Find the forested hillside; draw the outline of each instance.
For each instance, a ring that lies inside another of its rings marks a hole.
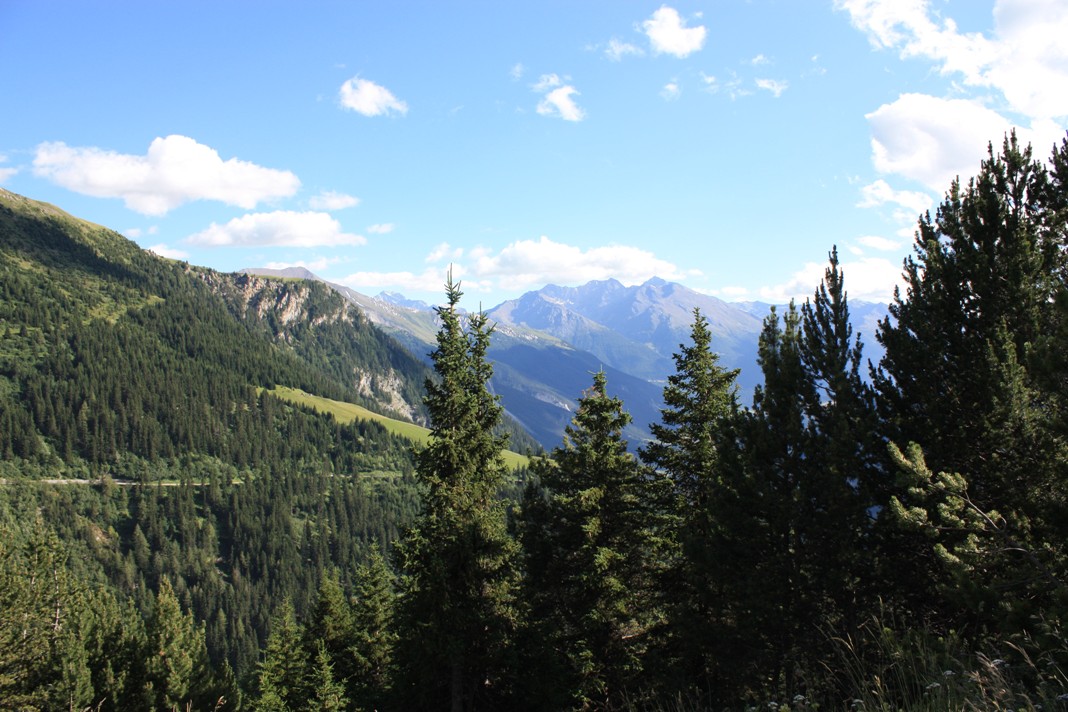
[[[7,616],[2,635],[16,636],[0,655],[0,701],[51,710],[103,701],[131,709],[162,708],[190,693],[202,701],[253,672],[272,612],[286,596],[304,613],[325,571],[339,566],[347,582],[374,545],[387,547],[416,510],[411,444],[369,421],[344,425],[271,397],[263,391],[282,385],[426,421],[420,395],[427,369],[329,290],[315,283],[270,281],[218,273],[158,258],[110,231],[75,219],[54,208],[5,192],[0,197],[0,519],[4,610],[14,617],[22,606],[47,605],[35,583],[64,574],[63,590],[51,589],[54,627],[20,639]],[[168,642],[166,654],[197,655],[202,671],[179,682],[167,671],[140,669],[162,606],[180,604],[188,640]],[[55,650],[55,632],[71,635],[62,645],[88,646],[77,652]],[[213,680],[202,691],[187,688],[197,680]]]
[[[871,374],[850,319],[848,280],[832,247],[823,280],[805,303],[774,310],[763,321],[758,358],[763,378],[749,403],[738,399],[738,372],[721,364],[707,316],[694,309],[688,342],[677,351],[652,439],[633,454],[625,435],[630,417],[603,370],[593,373],[559,447],[533,461],[520,493],[504,462],[503,408],[491,389],[493,323],[485,314],[460,311],[461,285],[448,281],[424,397],[430,442],[416,452],[370,424],[346,426],[269,398],[256,388],[289,383],[321,394],[348,390],[349,366],[310,368],[318,351],[290,345],[285,316],[253,316],[255,301],[215,287],[195,269],[154,263],[181,291],[143,289],[141,253],[100,247],[109,234],[81,225],[85,240],[33,218],[40,246],[26,248],[29,218],[7,209],[12,242],[4,261],[4,485],[0,492],[0,700],[27,709],[93,709],[716,710],[1063,709],[1068,696],[1068,410],[1068,138],[1043,162],[1010,135],[967,183],[953,182],[936,214],[920,216],[905,280],[876,336],[885,351]],[[267,335],[199,380],[186,363],[239,333]],[[170,357],[159,371],[106,347],[83,351],[95,338]],[[34,278],[61,268],[70,274],[114,275],[76,290],[72,280]],[[142,404],[159,402],[175,412],[127,407],[143,378]],[[93,485],[48,484],[56,475],[102,477]],[[112,362],[144,372],[109,377]],[[187,321],[148,319],[168,307]],[[243,319],[225,321],[211,303]]]

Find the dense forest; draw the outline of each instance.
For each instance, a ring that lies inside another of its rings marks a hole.
[[[734,709],[1068,709],[1068,405],[1068,138],[1043,162],[1009,135],[970,181],[952,183],[935,215],[921,215],[903,283],[876,335],[886,354],[870,364],[850,323],[847,282],[834,249],[813,297],[770,313],[759,341],[762,384],[748,404],[739,403],[736,371],[721,367],[707,319],[695,311],[690,341],[680,345],[651,438],[635,447],[622,436],[630,417],[603,372],[594,374],[560,446],[510,473],[501,456],[509,441],[499,400],[490,390],[492,325],[484,315],[460,312],[461,286],[448,280],[430,374],[356,316],[340,319],[328,291],[305,284],[299,325],[277,291],[260,310],[241,281],[153,258],[112,234],[57,215],[0,206],[0,708],[33,710]],[[431,427],[430,444],[417,448],[370,421],[348,424],[276,399],[265,390],[280,384],[381,409],[402,402]],[[402,373],[400,394],[356,388],[353,373]],[[421,404],[410,394],[422,378]]]

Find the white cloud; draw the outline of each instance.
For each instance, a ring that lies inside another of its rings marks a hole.
[[[971,101],[960,99],[944,99],[921,94],[903,94],[897,100],[866,115],[872,131],[872,149],[875,168],[882,173],[893,173],[918,181],[940,194],[948,190],[951,180],[958,176],[965,180],[976,172],[990,142],[998,149],[1004,136],[1013,126],[1012,122],[992,110]],[[1017,134],[1025,143],[1033,133],[1022,129]]]
[[[340,102],[343,108],[349,109],[368,117],[383,115],[388,115],[395,112],[402,115],[407,114],[408,108],[406,103],[396,98],[388,89],[371,81],[357,77],[353,77],[345,82],[341,87],[339,93]]]
[[[653,13],[651,17],[642,23],[642,27],[649,40],[655,54],[670,54],[682,58],[701,49],[704,43],[707,32],[704,26],[688,28],[675,9],[664,5]]]
[[[910,219],[930,209],[934,201],[929,194],[916,191],[894,190],[885,180],[880,179],[861,188],[861,200],[857,203],[857,207],[868,208],[878,207],[888,203],[897,204],[909,211],[911,215]]]
[[[513,81],[517,81],[521,79],[525,72],[525,66],[521,63],[517,63],[512,66],[509,73]]]
[[[743,87],[743,82],[736,74],[732,73],[730,81],[722,82],[714,76],[703,73],[699,73],[704,84],[704,90],[710,93],[718,93],[722,91],[728,95],[733,101],[739,97],[749,95],[753,92]]]
[[[144,156],[122,154],[93,147],[70,147],[62,142],[48,142],[38,145],[33,163],[35,174],[70,190],[95,197],[122,198],[127,208],[146,215],[163,215],[182,204],[196,200],[214,200],[247,209],[254,208],[259,202],[293,195],[301,184],[292,172],[266,168],[234,158],[223,161],[217,151],[185,136],[171,135],[153,140]]]
[[[897,49],[902,58],[924,58],[935,62],[943,75],[960,75],[966,86],[997,89],[1013,110],[1033,119],[1047,119],[1068,116],[1068,45],[1063,41],[1068,34],[1068,5],[1061,0],[996,0],[993,11],[994,29],[993,38],[974,33],[961,33],[950,17],[936,23],[937,14],[926,0],[837,0],[836,6],[847,11],[853,24],[867,34],[873,46],[883,49]]]
[[[882,251],[893,251],[901,248],[905,245],[899,240],[893,240],[880,236],[868,235],[857,238],[857,241],[862,245],[871,249]]]
[[[455,248],[447,243],[441,243],[434,248],[426,257],[424,261],[427,263],[436,263],[444,260],[453,261],[459,259],[463,254],[463,248]]]
[[[616,38],[612,38],[609,42],[604,54],[612,61],[620,61],[627,55],[641,56],[645,54],[641,48],[629,43],[624,42]]]
[[[151,226],[147,229],[137,228],[130,228],[122,232],[124,235],[132,239],[137,239],[143,236],[150,235],[154,235],[158,233],[158,226]]]
[[[536,110],[539,115],[558,117],[567,121],[582,121],[585,117],[585,111],[576,105],[572,97],[580,94],[573,86],[565,85],[550,90],[537,105]]]
[[[424,292],[443,293],[447,268],[435,267],[429,268],[418,274],[406,271],[394,272],[381,272],[363,271],[350,274],[335,281],[339,283],[362,292],[388,290],[400,290],[406,292]],[[453,278],[458,279],[462,276],[460,271],[454,271]],[[464,287],[470,286],[465,282]]]
[[[519,289],[551,283],[562,284],[583,284],[589,281],[614,278],[626,284],[639,284],[654,276],[659,276],[665,279],[681,279],[686,275],[674,264],[657,258],[652,253],[635,247],[616,245],[586,249],[553,241],[543,235],[539,240],[524,240],[513,242],[496,253],[486,249],[472,250],[465,263],[468,272],[476,279],[493,280],[502,288]]]
[[[223,246],[267,246],[312,247],[348,245],[362,245],[367,241],[361,236],[343,232],[339,222],[327,213],[315,212],[276,211],[267,213],[255,213],[232,219],[224,225],[213,223],[206,229],[187,238],[189,244],[214,247]]]
[[[553,88],[561,86],[563,84],[563,80],[555,73],[541,75],[537,83],[532,85],[533,92],[544,93]]]
[[[749,61],[750,64],[754,66],[761,66],[771,64],[771,60],[763,54],[758,54]]]
[[[330,211],[343,209],[356,206],[360,202],[357,197],[333,191],[324,191],[308,200],[310,207],[315,210],[325,210]]]
[[[5,182],[19,172],[19,168],[15,167],[13,168],[0,168],[0,184]],[[5,154],[0,154],[0,164],[8,162],[8,156]]]
[[[671,81],[664,86],[660,92],[660,96],[667,101],[677,100],[681,94],[681,89],[679,85],[676,81]]]
[[[779,98],[788,87],[788,83],[783,80],[778,80],[758,78],[755,81],[757,87],[763,90],[769,91],[775,98]]]
[[[184,260],[190,256],[187,252],[177,249],[171,248],[164,244],[157,244],[146,249],[162,257],[175,260]]]
[[[367,227],[366,231],[371,234],[390,234],[395,228],[394,223],[380,223],[376,224],[373,224]]]
[[[844,285],[849,299],[887,303],[891,300],[894,288],[902,283],[900,262],[893,262],[884,258],[862,258],[851,261],[843,261],[840,266],[844,276]],[[761,288],[759,292],[762,301],[778,304],[788,303],[790,299],[795,299],[799,305],[812,296],[824,277],[826,263],[808,262],[784,284]]]

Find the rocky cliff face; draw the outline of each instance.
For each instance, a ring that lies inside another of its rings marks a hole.
[[[224,298],[234,313],[243,318],[251,318],[269,326],[278,342],[294,348],[299,346],[299,341],[314,336],[317,330],[336,325],[351,335],[374,328],[366,316],[355,306],[314,281],[288,278],[282,279],[244,273],[225,274],[198,268],[189,268],[215,292]],[[345,376],[346,384],[360,396],[378,405],[381,409],[417,423],[426,424],[420,400],[412,395],[412,390],[402,373],[377,359],[373,364],[349,363]]]

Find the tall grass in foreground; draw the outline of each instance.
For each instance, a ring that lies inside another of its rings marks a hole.
[[[1022,635],[1014,639],[989,638],[976,646],[954,632],[939,637],[926,628],[907,628],[892,620],[886,622],[873,618],[854,635],[833,638],[840,657],[828,665],[828,673],[838,681],[838,689],[851,691],[853,698],[845,702],[845,708],[870,712],[887,712],[901,710],[1068,710],[1068,678],[1065,665],[1068,660],[1068,642],[1057,625],[1038,625],[1042,637]]]

